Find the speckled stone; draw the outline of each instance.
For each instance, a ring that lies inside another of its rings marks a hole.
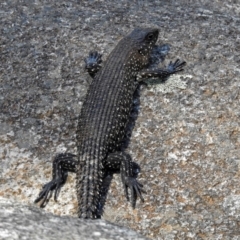
[[[38,194],[43,184],[50,180],[52,159],[58,152],[69,152],[76,153],[75,135],[77,119],[90,79],[83,70],[84,60],[90,50],[97,50],[103,53],[104,60],[120,39],[137,26],[146,27],[155,27],[160,29],[159,44],[170,44],[171,50],[163,65],[167,65],[169,61],[179,58],[188,62],[184,72],[179,73],[167,89],[150,85],[142,89],[140,111],[128,151],[136,162],[140,164],[142,170],[139,180],[146,187],[145,203],[138,202],[134,211],[126,201],[119,176],[115,177],[109,192],[104,218],[118,224],[129,227],[148,237],[155,239],[240,239],[240,129],[239,125],[240,111],[240,47],[239,18],[240,4],[232,0],[221,1],[217,0],[195,1],[190,0],[168,1],[61,1],[20,1],[13,0],[0,2],[0,63],[0,196],[31,204]],[[50,201],[45,210],[56,214],[76,216],[77,206],[74,175],[70,175],[60,194],[58,202]]]
[[[58,239],[71,240],[100,240],[135,240],[133,239],[145,240],[150,239],[144,237],[132,230],[112,224],[110,222],[102,220],[85,220],[74,217],[64,216],[58,216],[45,212],[34,206],[29,206],[5,199],[0,197],[0,239],[9,240],[29,239],[34,240],[54,240]]]

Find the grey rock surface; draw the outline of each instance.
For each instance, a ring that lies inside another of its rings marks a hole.
[[[24,203],[32,204],[43,184],[51,179],[51,162],[56,153],[68,151],[76,154],[75,135],[78,114],[90,80],[83,68],[83,58],[93,49],[103,52],[105,59],[118,41],[136,26],[147,27],[155,27],[160,29],[159,44],[170,44],[171,50],[164,63],[179,58],[188,62],[185,71],[171,79],[170,87],[163,85],[150,85],[142,90],[139,116],[133,131],[129,152],[142,169],[139,180],[143,183],[147,192],[144,203],[138,203],[134,211],[126,201],[119,177],[115,177],[108,195],[104,219],[131,228],[148,237],[155,239],[240,239],[240,129],[239,125],[240,111],[240,16],[240,2],[231,0],[223,1],[214,0],[196,1],[189,0],[169,1],[106,1],[67,1],[9,0],[0,3],[0,135],[0,196]],[[74,175],[70,175],[60,194],[58,202],[50,201],[45,210],[56,214],[76,216],[77,207]]]
[[[21,204],[2,198],[0,198],[0,239],[9,240],[29,239],[34,240],[46,239],[51,240],[61,239],[68,240],[96,240],[133,240],[138,239],[142,240],[147,239],[129,229],[112,224],[104,220],[85,220],[74,217],[64,216],[60,217],[44,211],[34,206],[29,206]]]

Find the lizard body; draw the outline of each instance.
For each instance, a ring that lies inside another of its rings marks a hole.
[[[96,52],[90,52],[89,57],[85,59],[86,67],[93,80],[89,88],[82,106],[78,122],[77,134],[77,143],[78,153],[77,160],[75,155],[66,153],[58,155],[53,162],[53,180],[44,186],[35,202],[42,201],[41,207],[45,206],[51,197],[53,192],[56,201],[61,187],[66,181],[68,171],[76,172],[77,180],[78,216],[82,218],[100,218],[103,212],[103,207],[106,199],[107,191],[114,173],[120,173],[127,199],[129,200],[128,189],[130,189],[132,206],[135,207],[137,196],[143,201],[142,192],[144,192],[143,187],[137,180],[137,175],[140,170],[139,166],[131,160],[130,155],[124,152],[122,147],[124,138],[132,107],[133,96],[140,82],[149,77],[164,79],[172,74],[182,70],[182,68],[185,63],[178,60],[173,63],[171,62],[166,70],[151,68],[151,54],[156,47],[155,44],[158,38],[159,31],[156,29],[144,28],[137,28],[119,42],[108,58],[103,68],[101,68],[101,55]]]

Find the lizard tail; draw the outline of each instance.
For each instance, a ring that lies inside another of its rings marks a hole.
[[[103,171],[102,160],[99,156],[97,157],[90,157],[89,155],[85,155],[82,159],[81,157],[79,166],[77,170],[77,186],[78,208],[78,218],[83,218],[94,219],[102,217],[100,215],[99,208],[101,208],[100,204],[102,183],[103,179]]]

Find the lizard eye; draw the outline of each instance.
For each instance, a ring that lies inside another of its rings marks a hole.
[[[147,36],[147,40],[152,40],[154,38],[154,34],[153,33],[149,33]]]

